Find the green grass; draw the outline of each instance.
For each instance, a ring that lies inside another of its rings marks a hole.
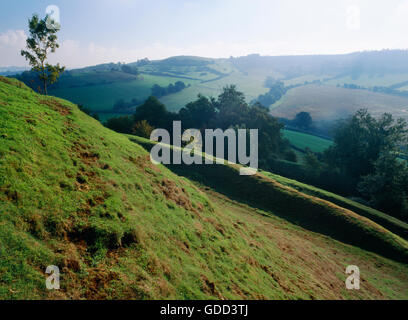
[[[284,185],[288,186],[306,194],[327,200],[342,207],[350,210],[370,219],[387,228],[402,237],[408,240],[408,224],[397,219],[389,215],[369,207],[357,202],[335,194],[325,190],[290,179],[268,172],[262,171],[262,174],[275,180]]]
[[[79,70],[71,71],[72,77],[62,77],[56,88],[49,90],[51,94],[88,107],[94,110],[111,110],[115,102],[120,99],[130,101],[133,97],[144,101],[151,93],[151,87],[155,84],[166,86],[177,81],[181,81],[191,86],[180,92],[165,96],[160,99],[170,111],[177,111],[196,98],[199,93],[209,96],[218,96],[226,85],[235,84],[247,97],[248,101],[256,98],[268,90],[264,87],[265,76],[253,75],[245,75],[240,72],[226,59],[219,60],[191,57],[188,58],[200,62],[204,61],[208,64],[202,66],[188,65],[184,57],[171,58],[174,63],[154,62],[138,68],[142,74],[138,77],[120,72]],[[173,66],[176,59],[181,59],[180,65]],[[157,72],[161,75],[151,75]]]
[[[249,77],[243,75],[237,71],[234,71],[233,73],[219,80],[210,82],[203,83],[197,82],[190,87],[178,93],[166,96],[160,99],[165,104],[167,108],[173,111],[177,111],[187,103],[196,99],[198,94],[202,94],[211,97],[216,97],[222,93],[223,87],[233,84],[236,85],[238,90],[244,92],[248,102],[256,98],[261,94],[263,94],[269,90],[263,87],[264,78],[260,77]]]
[[[160,76],[148,75],[144,74],[135,80],[125,81],[117,81],[107,84],[101,84],[90,86],[83,86],[72,88],[62,88],[50,90],[50,93],[59,97],[73,101],[74,103],[81,104],[93,110],[112,110],[114,104],[117,100],[122,99],[129,101],[134,98],[142,100],[147,98],[151,93],[151,87],[155,84],[162,86],[167,86],[170,84],[180,80],[179,78]],[[183,80],[187,85],[193,83],[195,81],[183,79]]]
[[[283,136],[289,140],[292,145],[301,150],[304,151],[308,148],[313,152],[317,152],[320,153],[324,151],[332,145],[332,140],[325,139],[309,134],[299,132],[290,130],[283,130]]]
[[[67,101],[38,95],[18,82],[0,77],[0,299],[377,299],[408,299],[408,265],[378,254],[382,246],[388,248],[390,257],[396,251],[404,253],[406,242],[379,226],[348,212],[346,221],[341,209],[291,189],[286,189],[269,178],[241,179],[233,166],[210,166],[222,173],[205,177],[213,183],[222,182],[214,190],[161,166],[152,165],[147,151],[127,137],[108,130]],[[292,220],[294,211],[302,212],[305,208],[320,215],[338,216],[342,223],[335,226],[341,230],[346,226],[364,239],[370,236],[378,246],[377,250],[366,251],[357,243],[350,245],[306,227],[304,220],[299,224]],[[364,280],[361,291],[348,292],[344,289],[345,269],[346,264],[359,264]],[[53,263],[61,268],[61,291],[45,290],[45,268]],[[229,193],[235,189],[240,199],[223,191],[222,177],[237,184],[225,188]]]
[[[184,175],[193,180],[197,178],[200,183],[205,183],[228,196],[265,210],[271,210],[274,214],[314,231],[320,232],[335,238],[398,259],[408,262],[408,242],[388,231],[379,225],[354,212],[335,205],[335,203],[325,201],[319,198],[298,191],[264,174],[258,174],[254,176],[238,176],[239,166],[223,164],[225,165],[171,165],[167,166],[178,174]],[[376,212],[372,214],[377,221],[384,220],[396,229],[402,226],[405,233],[408,229],[405,224],[384,214]],[[148,151],[154,145],[151,141],[136,137],[130,137],[130,140],[143,145]],[[365,216],[370,215],[362,210]],[[352,208],[359,207],[356,203]]]

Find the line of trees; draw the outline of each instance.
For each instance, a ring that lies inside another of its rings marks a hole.
[[[181,81],[177,81],[176,83],[172,84],[170,84],[166,87],[162,87],[158,84],[154,84],[151,89],[151,94],[157,98],[160,98],[166,95],[176,93],[181,91],[187,87],[185,83]]]
[[[144,102],[136,98],[134,98],[128,102],[123,99],[120,99],[115,102],[113,106],[113,111],[119,113],[133,113],[136,107],[142,104]]]
[[[290,147],[290,143],[282,137],[281,129],[284,127],[278,120],[270,115],[267,108],[258,103],[250,106],[246,101],[243,93],[236,90],[235,86],[231,85],[224,88],[222,92],[217,99],[198,95],[197,99],[189,103],[177,113],[169,112],[163,104],[154,96],[149,97],[143,104],[136,108],[134,116],[125,116],[109,119],[105,124],[107,127],[119,132],[137,134],[149,138],[151,131],[155,128],[162,128],[168,130],[171,134],[173,126],[173,121],[181,121],[183,130],[194,128],[204,132],[205,129],[215,129],[219,128],[225,130],[230,128],[235,129],[251,129],[255,128],[259,129],[259,166],[265,169],[269,169],[273,160],[280,159],[284,159],[296,161],[296,155]]]
[[[344,83],[343,86],[339,85],[338,83],[337,87],[341,87],[348,89],[361,90],[366,90],[377,93],[382,93],[387,94],[400,96],[404,97],[408,97],[408,92],[404,91],[398,90],[392,86],[386,87],[384,86],[380,86],[366,87],[354,84]]]

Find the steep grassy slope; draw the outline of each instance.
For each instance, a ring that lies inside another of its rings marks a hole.
[[[323,233],[340,240],[384,255],[403,262],[408,262],[408,242],[385,229],[373,221],[335,204],[309,194],[300,192],[287,183],[282,184],[277,178],[282,182],[283,178],[266,172],[259,173],[253,176],[239,176],[239,165],[222,165],[167,165],[170,169],[177,173],[204,184],[232,198],[263,210],[270,211],[274,214],[313,231]],[[398,220],[384,214],[371,212],[372,216],[379,219],[381,217],[394,226]],[[143,145],[149,150],[154,142],[138,137],[129,139]],[[401,222],[405,236],[406,238],[407,225]],[[366,209],[363,213],[368,216],[370,211]],[[304,190],[309,191],[306,184]],[[320,195],[325,195],[322,191]]]
[[[340,206],[346,208],[379,224],[407,240],[408,240],[408,224],[400,220],[389,215],[349,199],[343,197],[325,190],[290,179],[268,172],[262,171],[261,174],[273,179],[286,186],[288,186],[301,192],[309,195],[324,199]]]
[[[287,298],[292,299],[355,298],[359,299],[382,298],[408,298],[408,269],[407,265],[361,249],[357,246],[350,246],[292,223],[281,215],[286,203],[260,208],[243,199],[238,203],[220,192],[193,183],[162,166],[151,165],[149,153],[126,137],[110,131],[66,101],[51,97],[40,96],[16,81],[0,78],[0,299],[49,298],[53,299],[76,298],[100,299],[199,298]],[[403,256],[406,243],[386,230],[367,222],[377,241]],[[349,264],[360,265],[363,280],[359,291],[347,291],[344,286],[345,268]],[[45,267],[56,264],[61,270],[61,291],[45,290]],[[297,195],[296,206],[310,198],[298,192],[288,191],[288,196]],[[332,212],[340,212],[338,207],[333,207]],[[384,234],[378,238],[377,230]]]

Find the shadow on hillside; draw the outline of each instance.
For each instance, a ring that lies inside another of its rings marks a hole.
[[[239,169],[229,165],[189,165],[181,164],[179,165],[166,165],[167,168],[176,174],[187,178],[210,188],[219,193],[224,195],[233,200],[270,213],[308,230],[326,235],[332,238],[361,248],[401,262],[408,263],[408,249],[396,241],[396,236],[379,228],[374,222],[361,217],[356,218],[350,216],[347,210],[337,206],[330,202],[306,195],[295,190],[284,186],[271,179],[258,174],[253,176],[239,176]],[[153,145],[139,142],[148,152]]]

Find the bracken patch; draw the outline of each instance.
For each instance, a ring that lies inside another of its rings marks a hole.
[[[62,116],[66,116],[72,113],[69,107],[63,105],[55,99],[49,98],[46,99],[42,98],[43,99],[39,99],[39,103],[46,105],[52,109],[53,110],[59,112]]]
[[[174,182],[170,180],[165,178],[165,180],[164,178],[159,186],[160,189],[167,199],[172,201],[178,205],[189,211],[191,211],[196,212],[196,211],[188,197],[187,193],[181,188],[177,186]]]

